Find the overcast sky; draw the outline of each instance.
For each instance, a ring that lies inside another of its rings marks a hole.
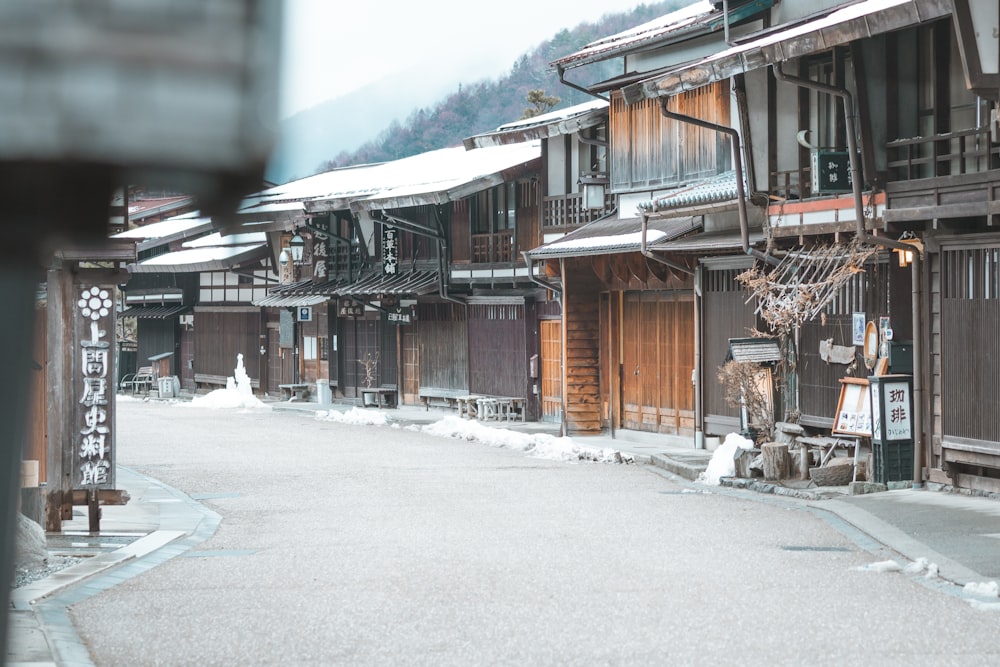
[[[366,2],[344,2],[340,0],[285,0],[285,24],[281,116],[286,116],[351,91],[390,74],[423,66],[441,67],[443,62],[451,63],[456,80],[469,82],[506,73],[517,58],[564,28],[595,21],[606,14],[629,11],[644,2],[633,0],[509,0],[491,5],[459,0],[370,0]]]

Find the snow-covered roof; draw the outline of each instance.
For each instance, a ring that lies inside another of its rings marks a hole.
[[[550,63],[552,67],[566,69],[613,58],[629,53],[652,48],[718,30],[723,24],[724,13],[721,3],[707,0],[700,0],[692,4],[640,25],[590,43],[580,50]],[[734,3],[730,8],[729,17],[730,23],[737,23],[768,9],[774,4],[774,0],[752,0],[741,5]]]
[[[190,249],[195,248],[244,245],[253,245],[267,242],[267,236],[265,232],[253,232],[249,233],[235,234],[224,236],[217,232],[182,243],[182,247]]]
[[[351,203],[352,210],[373,210],[442,203],[463,198],[489,187],[503,183],[508,177],[508,172],[531,163],[541,157],[541,142],[533,142],[496,146],[469,151],[462,147],[448,148],[421,154],[386,164],[378,175],[381,186],[377,192]]]
[[[188,249],[167,253],[130,265],[129,270],[133,273],[181,273],[226,270],[245,263],[258,261],[267,256],[268,252],[266,243],[229,246],[214,246]]]
[[[672,95],[753,70],[825,50],[857,40],[905,28],[949,15],[948,3],[928,3],[917,0],[862,0],[855,4],[838,8],[825,15],[790,26],[780,26],[755,40],[743,43],[707,57],[682,65],[622,88],[626,102],[631,103],[647,98]]]
[[[195,230],[203,230],[211,228],[211,219],[195,213],[172,217],[162,221],[141,226],[115,234],[110,238],[141,240],[160,239]]]
[[[503,181],[505,172],[541,158],[540,142],[525,142],[519,144],[491,147],[468,152],[463,146],[440,149],[388,162],[334,170],[271,188],[245,198],[237,213],[238,218],[255,220],[266,219],[292,219],[312,213],[349,208],[366,209],[409,206],[425,203],[438,203],[461,197]]]
[[[533,249],[529,254],[534,259],[542,259],[636,252],[641,249],[642,239],[642,219],[637,217],[622,219],[615,217],[609,217],[588,224],[559,239]],[[697,216],[652,220],[648,222],[646,236],[647,245],[675,239],[701,228],[701,218]]]
[[[469,149],[539,140],[572,133],[600,124],[607,118],[609,105],[606,100],[598,99],[592,101],[505,124],[492,131],[464,139],[465,148]]]

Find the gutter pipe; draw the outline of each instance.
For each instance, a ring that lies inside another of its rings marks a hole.
[[[736,175],[736,183],[738,195],[737,204],[739,215],[742,248],[745,254],[749,255],[759,260],[776,266],[780,264],[779,260],[765,253],[750,246],[746,197],[742,164],[742,155],[740,149],[740,135],[736,129],[689,116],[670,111],[667,107],[667,97],[659,97],[661,112],[665,117],[722,133],[727,135],[731,140],[734,158],[733,162]]]
[[[914,252],[914,259],[912,263],[911,314],[913,336],[913,373],[914,409],[914,432],[916,436],[914,446],[914,487],[919,488],[923,486],[922,463],[924,459],[923,407],[922,355],[920,305],[920,270],[922,247],[872,235],[865,229],[862,190],[862,177],[858,152],[855,122],[854,98],[848,90],[783,73],[780,63],[773,63],[772,68],[778,80],[838,97],[843,101],[852,184],[852,190],[855,206],[856,236],[864,242],[901,251]]]
[[[554,283],[536,275],[534,269],[534,261],[528,251],[522,251],[522,255],[526,263],[528,272],[529,279],[533,282],[546,289],[552,291],[558,295],[560,302],[562,295],[562,287]]]
[[[610,98],[593,92],[575,83],[570,81],[565,78],[566,68],[559,64],[557,67],[559,79],[562,84],[585,94],[610,103]]]

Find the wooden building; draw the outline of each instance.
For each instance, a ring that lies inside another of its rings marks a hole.
[[[905,0],[890,3],[868,0],[854,3],[827,3],[819,10],[809,2],[784,2],[769,10],[769,32],[742,36],[714,52],[628,83],[623,96],[631,104],[672,101],[694,90],[721,82],[730,85],[740,106],[738,126],[752,190],[767,195],[768,251],[783,267],[804,266],[833,247],[841,258],[822,275],[832,281],[840,268],[844,276],[815,312],[796,326],[797,372],[789,409],[803,425],[822,431],[832,428],[840,377],[867,375],[853,320],[879,322],[881,349],[890,371],[913,375],[914,482],[935,481],[984,490],[998,490],[1000,455],[995,410],[980,409],[996,402],[998,370],[992,350],[998,325],[996,267],[999,238],[992,225],[998,164],[995,136],[998,56],[994,35],[1000,10],[960,0]],[[824,358],[823,343],[857,351],[841,363]],[[775,277],[774,286],[789,287]]]

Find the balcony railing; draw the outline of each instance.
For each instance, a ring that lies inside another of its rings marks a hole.
[[[593,221],[611,212],[614,208],[614,196],[610,194],[605,194],[604,209],[589,209],[583,206],[582,193],[570,193],[572,194],[545,197],[543,201],[543,215],[542,226],[544,231],[562,230],[568,228],[573,228]]]
[[[511,229],[491,234],[472,234],[472,263],[510,263],[514,255],[514,237]]]
[[[899,181],[983,172],[1000,167],[1000,148],[992,143],[990,127],[982,127],[936,135],[931,137],[918,137],[891,141],[887,145],[889,180]]]

